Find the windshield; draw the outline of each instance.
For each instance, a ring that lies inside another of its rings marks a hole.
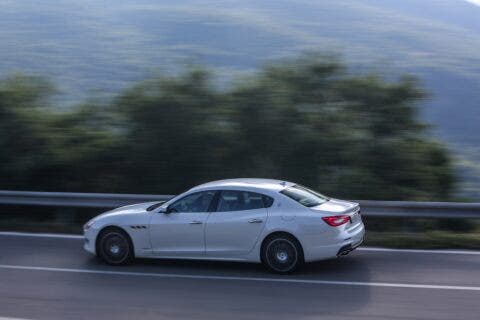
[[[321,194],[305,187],[297,185],[295,185],[284,189],[279,192],[294,200],[307,207],[313,207],[325,203],[330,199],[328,197]]]

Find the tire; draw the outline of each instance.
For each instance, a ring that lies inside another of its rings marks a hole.
[[[303,251],[299,242],[293,237],[286,234],[278,234],[267,238],[262,245],[261,254],[261,258],[262,262],[271,272],[279,274],[289,274],[299,269],[304,263]]]
[[[115,228],[116,229],[108,229],[101,232],[98,237],[97,244],[97,256],[104,262],[110,265],[121,265],[128,264],[132,262],[134,257],[133,246],[130,237],[123,230]]]

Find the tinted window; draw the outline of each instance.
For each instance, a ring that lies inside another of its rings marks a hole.
[[[244,191],[226,190],[221,193],[218,206],[217,211],[221,212],[234,211],[250,210],[263,208],[271,206],[273,202],[272,198],[261,194],[250,192]]]
[[[209,208],[211,202],[215,195],[215,191],[207,191],[203,192],[199,192],[188,195],[181,199],[168,206],[169,211],[176,212],[207,212]]]
[[[265,208],[271,207],[274,201],[275,200],[271,197],[264,195],[262,195],[264,204],[265,206]]]
[[[289,197],[303,205],[307,207],[313,207],[321,204],[329,200],[329,198],[319,193],[305,187],[300,186],[295,184],[295,186],[289,187],[279,192]]]

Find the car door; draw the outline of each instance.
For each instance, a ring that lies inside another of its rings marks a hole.
[[[229,190],[224,190],[220,193],[216,210],[210,213],[207,222],[205,234],[206,236],[206,253],[207,257],[227,258],[240,258],[246,256],[253,249],[266,222],[267,216],[267,208],[274,200],[262,194],[245,191]]]
[[[215,197],[216,191],[203,191],[189,194],[169,205],[166,213],[160,212],[154,213],[150,221],[150,239],[153,255],[165,257],[201,257],[205,255],[205,228],[207,219],[212,201]]]

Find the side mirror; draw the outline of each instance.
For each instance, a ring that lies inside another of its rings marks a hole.
[[[171,212],[168,211],[168,207],[163,207],[157,212],[167,214]]]
[[[169,206],[166,207],[162,207],[158,212],[160,213],[169,214],[175,212],[176,212],[178,211],[174,209]]]

